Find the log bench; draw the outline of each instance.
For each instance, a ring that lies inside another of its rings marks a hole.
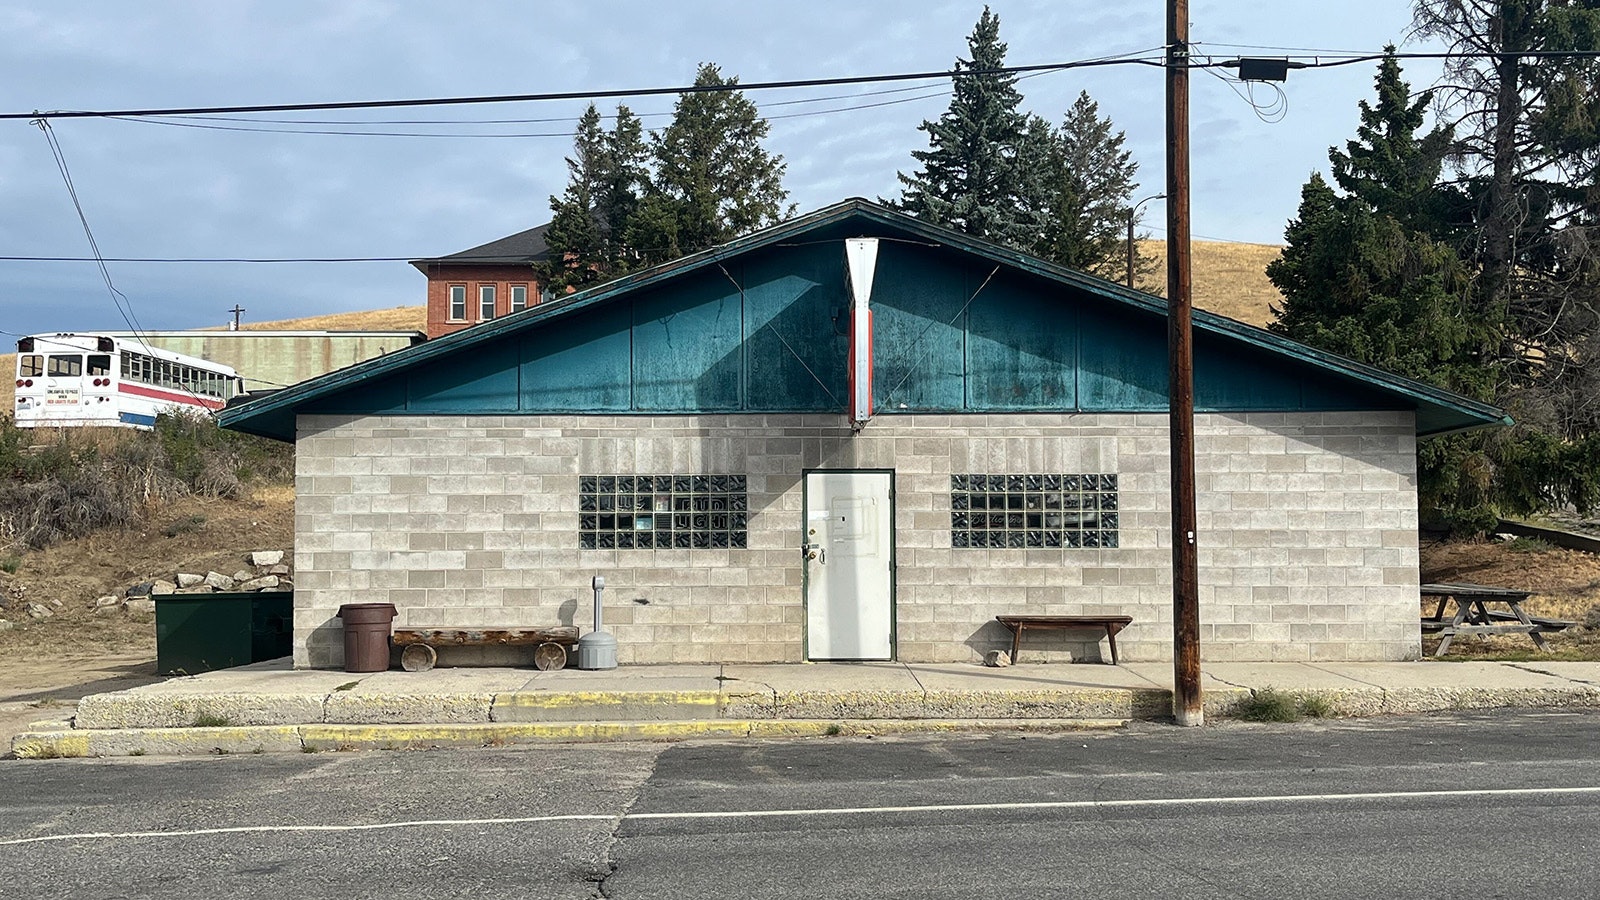
[[[1051,616],[1029,615],[999,615],[995,619],[1013,632],[1011,658],[1014,663],[1018,660],[1022,636],[1025,629],[1071,629],[1094,628],[1103,629],[1109,643],[1112,665],[1118,665],[1118,657],[1115,636],[1119,632],[1133,621],[1132,616]]]
[[[555,626],[541,629],[436,629],[432,630],[412,629],[394,630],[391,638],[394,645],[403,647],[401,654],[401,667],[408,672],[428,671],[434,667],[437,658],[436,647],[485,647],[534,646],[534,666],[541,671],[559,670],[567,664],[569,651],[578,643],[578,630],[577,626]]]

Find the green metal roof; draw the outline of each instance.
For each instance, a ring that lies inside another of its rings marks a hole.
[[[529,347],[538,348],[589,320],[618,319],[605,327],[630,327],[611,311],[629,303],[659,311],[666,295],[672,311],[662,322],[683,314],[685,327],[695,320],[692,309],[672,305],[671,292],[700,298],[732,286],[746,305],[745,288],[731,273],[740,266],[773,268],[817,266],[816,246],[841,236],[876,236],[890,240],[905,260],[901,270],[922,260],[933,272],[916,284],[900,284],[903,304],[914,305],[940,285],[939,279],[959,281],[961,275],[930,252],[977,262],[1006,278],[1029,280],[1030,284],[1054,285],[1076,296],[1098,299],[1109,312],[1145,319],[1166,317],[1166,300],[1049,263],[1005,247],[923,222],[863,199],[852,199],[785,222],[735,241],[317,378],[222,412],[218,420],[224,427],[293,442],[296,415],[307,412],[435,413],[479,413],[535,411],[515,400],[520,387],[496,374],[528,363]],[[1197,309],[1193,316],[1197,344],[1221,348],[1210,353],[1213,369],[1235,357],[1256,360],[1255,369],[1232,372],[1235,389],[1217,391],[1209,408],[1197,398],[1197,409],[1271,409],[1270,391],[1255,405],[1235,405],[1226,398],[1251,394],[1269,363],[1326,382],[1317,386],[1318,397],[1345,396],[1324,409],[1415,409],[1420,437],[1511,423],[1502,410],[1290,340],[1260,328]],[[579,394],[580,403],[558,407],[563,412],[733,411],[740,408],[737,399],[750,393],[748,373],[722,377],[735,390],[704,390],[647,406],[623,402],[616,390]],[[408,405],[403,396],[395,396],[395,379],[435,372],[446,359],[477,374],[471,391],[447,387]],[[1094,409],[1151,410],[1151,355],[1157,352],[1145,334],[1126,362],[1101,348],[1096,363],[1139,367],[1146,387],[1138,404]],[[825,393],[781,407],[787,411],[845,410],[816,370],[778,331],[772,331]],[[1057,401],[1036,397],[1023,403],[980,408],[1070,411],[1080,407],[1051,405]],[[709,367],[718,350],[667,340],[670,353],[702,356]],[[1011,340],[1027,340],[1029,324],[1019,312],[1020,321],[1010,325]],[[958,400],[947,391],[942,403],[975,411],[971,395]],[[573,378],[568,391],[595,391],[594,379]],[[644,352],[639,327],[635,322],[629,352]],[[729,340],[749,344],[759,333],[742,330]],[[907,411],[939,408],[937,399],[926,399]],[[963,357],[962,365],[988,364],[974,352]],[[1009,317],[1010,306],[989,313],[989,322]],[[992,403],[993,391],[980,388],[978,401]],[[483,395],[497,393],[514,399],[484,402]],[[627,377],[613,367],[595,377]],[[544,372],[572,363],[564,358],[545,366]],[[1163,367],[1158,407],[1165,409]],[[885,325],[892,325],[893,309],[883,309]],[[522,350],[506,349],[510,342],[521,342]],[[772,359],[763,360],[770,381]],[[807,303],[833,303],[832,297]],[[751,314],[741,306],[740,319]]]

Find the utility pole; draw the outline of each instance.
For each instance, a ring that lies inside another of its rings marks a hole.
[[[1180,726],[1198,726],[1204,724],[1200,674],[1194,442],[1189,143],[1189,91],[1188,0],[1167,0],[1166,80],[1167,133],[1169,382],[1174,640],[1173,716]]]
[[[233,313],[234,317],[233,328],[234,331],[240,330],[241,315],[246,310],[237,304],[229,312]]]

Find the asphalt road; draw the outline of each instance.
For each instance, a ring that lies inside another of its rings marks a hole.
[[[1147,724],[1126,731],[1067,735],[642,744],[426,753],[334,753],[177,760],[0,762],[0,896],[97,898],[690,897],[786,898],[1005,897],[1589,897],[1600,878],[1600,713],[1508,712],[1281,726],[1219,726],[1194,731]]]

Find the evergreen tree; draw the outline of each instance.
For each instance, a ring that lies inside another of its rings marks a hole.
[[[1127,228],[1138,165],[1124,146],[1125,133],[1115,130],[1109,118],[1101,118],[1097,104],[1083,91],[1066,115],[1060,129],[1052,135],[1045,187],[1047,192],[1040,241],[1034,249],[1036,255],[1068,267],[1120,282],[1125,278]]]
[[[1500,375],[1493,398],[1517,419],[1518,427],[1474,440],[1483,460],[1486,502],[1513,514],[1564,503],[1588,510],[1600,503],[1600,332],[1600,176],[1600,135],[1596,128],[1600,73],[1592,56],[1560,57],[1562,51],[1592,52],[1600,48],[1600,2],[1590,0],[1416,0],[1415,21],[1418,34],[1439,39],[1459,55],[1448,61],[1440,88],[1442,112],[1461,124],[1450,158],[1464,199],[1458,247],[1473,276],[1467,302],[1472,316],[1503,323],[1499,339],[1485,357]]]
[[[737,90],[708,90],[683,93],[675,105],[672,123],[651,139],[651,155],[655,164],[655,177],[633,221],[633,244],[644,249],[652,260],[659,261],[701,250],[775,223],[794,212],[781,181],[786,167],[781,155],[770,154],[762,145],[770,127],[754,103]],[[723,77],[715,64],[703,63],[696,74],[695,86],[703,88],[736,85],[737,77]]]
[[[603,193],[606,167],[606,141],[598,109],[591,103],[580,118],[574,141],[573,155],[565,159],[570,174],[568,186],[562,196],[549,198],[553,217],[545,236],[551,259],[538,267],[545,288],[561,293],[568,287],[579,288],[597,279],[605,260],[604,240],[597,212],[597,197]]]
[[[911,152],[921,168],[912,175],[898,174],[903,194],[896,206],[911,215],[983,238],[1027,249],[1039,243],[1041,211],[1047,205],[1040,173],[1048,168],[1048,144],[1019,107],[1022,99],[1013,76],[993,73],[1005,65],[1006,44],[999,40],[999,18],[986,7],[968,40],[971,59],[956,59],[953,101],[937,121],[924,121],[919,129],[928,133],[929,149]]]
[[[1437,179],[1450,136],[1443,128],[1419,136],[1429,95],[1414,102],[1393,56],[1382,61],[1376,79],[1377,105],[1362,102],[1357,138],[1329,153],[1339,193],[1315,173],[1304,188],[1297,218],[1288,225],[1283,256],[1268,266],[1267,275],[1285,296],[1271,330],[1381,368],[1484,399],[1493,395],[1497,373],[1493,365],[1485,366],[1485,351],[1498,341],[1497,322],[1465,314],[1468,271],[1448,240],[1449,222],[1439,214],[1450,205]],[[1482,528],[1491,514],[1483,484],[1462,479],[1463,473],[1482,471],[1482,460],[1467,442],[1436,442],[1422,458],[1422,505],[1459,526]]]

